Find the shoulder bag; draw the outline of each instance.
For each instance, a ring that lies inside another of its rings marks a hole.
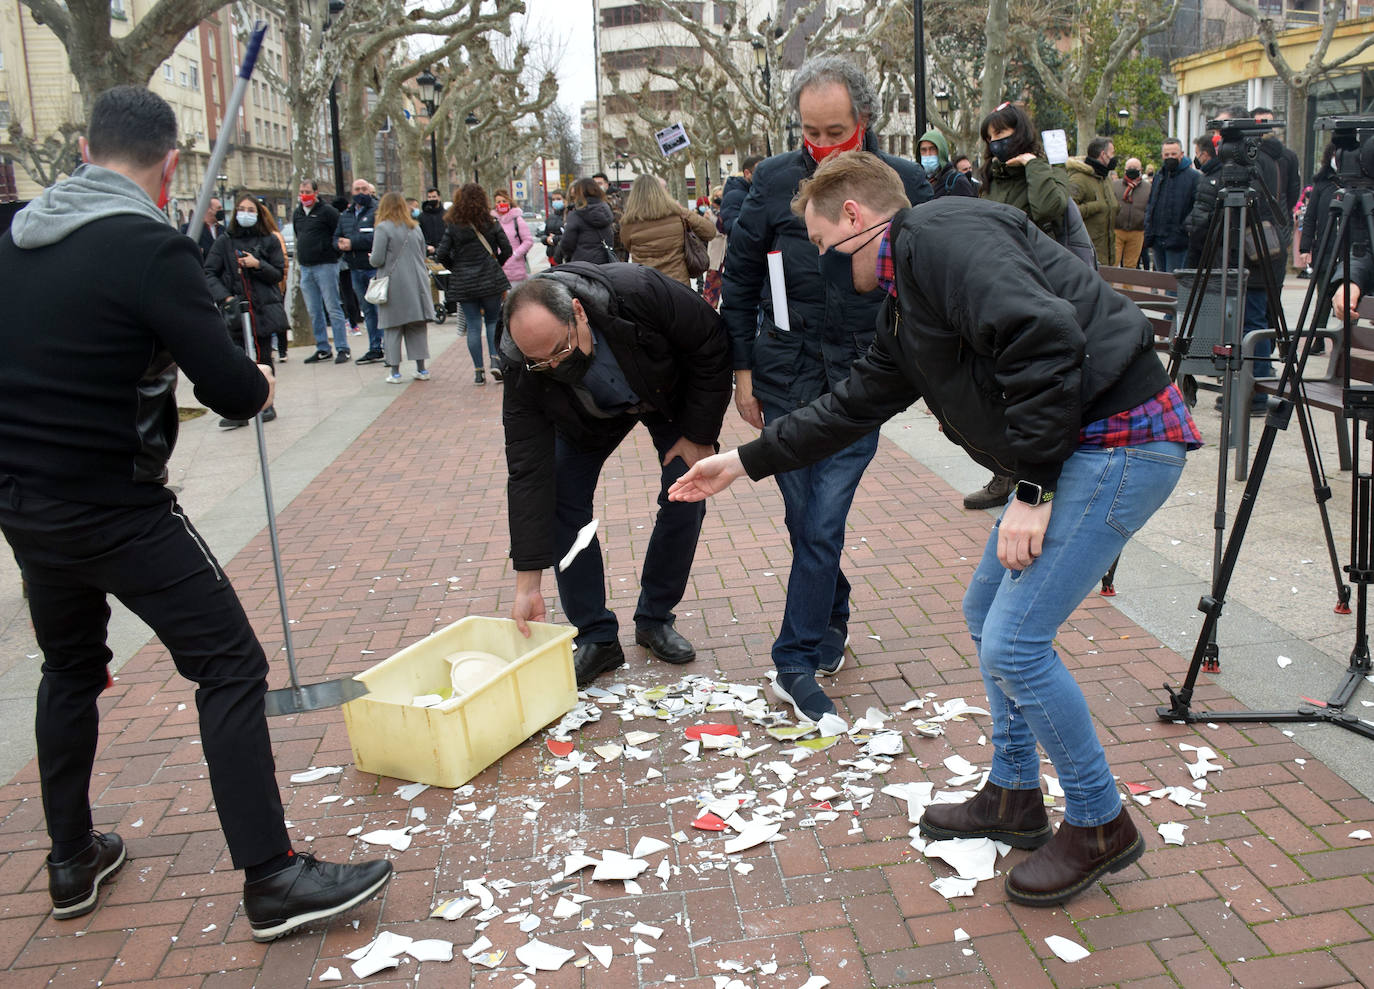
[[[687,217],[682,217],[683,235],[683,250],[687,273],[690,278],[697,278],[704,274],[710,266],[709,255],[706,243],[696,236],[692,230]]]

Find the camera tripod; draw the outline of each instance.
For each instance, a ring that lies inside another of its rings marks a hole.
[[[1156,709],[1160,720],[1192,722],[1325,722],[1374,739],[1374,724],[1344,711],[1359,685],[1371,671],[1367,626],[1368,586],[1374,582],[1374,385],[1351,386],[1348,360],[1343,375],[1343,411],[1350,421],[1353,476],[1351,502],[1351,563],[1344,569],[1356,587],[1356,639],[1343,680],[1326,702],[1315,701],[1292,710],[1258,711],[1193,711],[1190,707],[1197,677],[1209,657],[1216,660],[1216,627],[1278,430],[1285,429],[1296,407],[1338,584],[1338,613],[1349,613],[1350,589],[1342,581],[1325,504],[1332,496],[1321,470],[1301,378],[1312,349],[1318,324],[1324,322],[1325,306],[1338,260],[1343,263],[1343,278],[1349,278],[1352,234],[1358,219],[1362,219],[1369,242],[1374,245],[1374,180],[1361,174],[1352,129],[1346,140],[1352,147],[1342,155],[1341,187],[1333,199],[1329,221],[1317,246],[1315,271],[1293,334],[1288,333],[1279,310],[1277,338],[1284,351],[1277,399],[1271,402],[1237,516],[1214,574],[1212,591],[1198,603],[1205,620],[1184,683],[1178,690],[1164,685],[1172,704]],[[1371,442],[1371,463],[1362,473],[1359,462],[1361,422]],[[1218,362],[1229,370],[1236,364],[1232,344],[1216,347]],[[1345,347],[1352,344],[1353,320],[1347,304],[1345,316]],[[1271,301],[1277,296],[1270,269],[1263,269]],[[1227,428],[1228,394],[1223,400],[1223,431]],[[1225,459],[1223,455],[1219,485],[1224,485]],[[1311,328],[1305,332],[1309,311],[1313,316]],[[1219,497],[1218,526],[1224,517]],[[1223,383],[1224,394],[1230,383],[1229,372]],[[1252,214],[1251,229],[1258,225]]]

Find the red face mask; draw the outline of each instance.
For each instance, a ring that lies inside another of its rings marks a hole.
[[[317,196],[313,194],[301,194],[299,198],[302,205],[307,208],[313,206],[317,200]]]
[[[169,201],[169,187],[175,172],[173,171],[169,173],[168,169],[164,166],[162,182],[159,188],[159,193],[156,205],[159,210],[165,209]]]
[[[827,146],[819,146],[804,138],[803,142],[806,149],[818,164],[833,154],[857,149],[862,146],[865,130],[863,125],[859,124],[852,135],[846,140],[838,144]]]
[[[501,214],[507,213],[511,207],[509,203],[502,202],[498,202],[495,207],[497,212]]]

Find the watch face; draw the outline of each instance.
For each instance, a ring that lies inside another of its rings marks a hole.
[[[1033,506],[1041,503],[1043,490],[1040,484],[1022,480],[1016,483],[1015,496],[1017,500]]]

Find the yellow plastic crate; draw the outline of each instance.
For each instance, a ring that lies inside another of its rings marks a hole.
[[[572,653],[573,627],[530,622],[531,638],[522,637],[511,619],[468,616],[406,648],[355,677],[367,685],[369,693],[342,706],[356,767],[366,772],[450,788],[462,785],[536,732],[571,710],[577,702]],[[467,689],[465,698],[443,709],[416,707],[412,702],[417,695],[436,693],[450,684],[450,666],[444,657],[468,649],[493,654],[506,664],[503,670]]]

